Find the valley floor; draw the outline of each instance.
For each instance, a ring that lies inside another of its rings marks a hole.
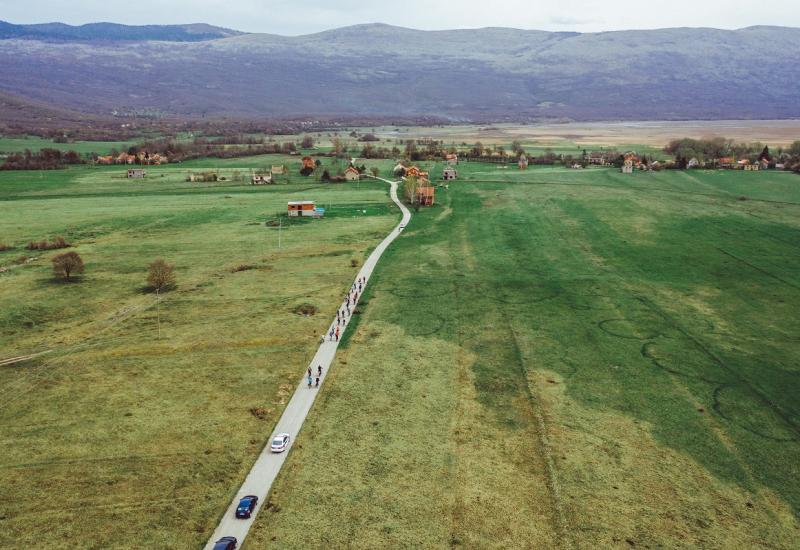
[[[706,172],[623,174],[609,170],[569,171],[545,168],[521,173],[477,165],[461,165],[462,179],[437,193],[438,206],[420,212],[384,258],[366,298],[365,315],[338,362],[272,492],[270,507],[259,516],[244,548],[422,547],[569,548],[626,547],[793,548],[800,528],[800,373],[800,319],[800,185],[793,175]]]

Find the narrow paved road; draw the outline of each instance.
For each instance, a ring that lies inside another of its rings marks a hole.
[[[224,515],[205,548],[210,550],[216,540],[224,536],[235,536],[241,545],[265,501],[270,489],[288,455],[289,450],[279,454],[272,454],[268,443],[255,463]],[[270,438],[279,433],[289,433],[293,445],[318,392],[318,388],[308,389],[305,370],[300,382],[277,424]],[[373,178],[390,184],[390,195],[393,201],[402,211],[402,220],[376,248],[368,258],[359,272],[356,281],[364,277],[367,285],[374,268],[385,250],[400,234],[403,227],[410,221],[411,213],[397,197],[397,183],[380,178]],[[320,364],[324,368],[320,384],[324,383],[338,348],[338,341],[330,341],[326,338],[309,365],[316,376],[317,368]],[[255,495],[259,497],[258,505],[250,520],[235,519],[235,510],[240,498],[246,495]],[[350,320],[348,316],[342,329],[343,336]],[[337,327],[335,318],[328,329]],[[343,303],[339,310],[345,309]]]

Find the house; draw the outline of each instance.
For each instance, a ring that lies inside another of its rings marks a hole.
[[[717,159],[716,163],[718,168],[729,169],[734,168],[734,161],[732,157],[724,157]]]
[[[621,168],[622,173],[631,174],[633,173],[633,160],[631,159],[625,159]]]
[[[451,166],[449,166],[444,169],[443,174],[443,179],[446,180],[455,180],[457,177],[457,171]]]
[[[432,206],[434,203],[435,187],[428,185],[420,185],[416,190],[416,203],[422,206]]]
[[[458,155],[454,153],[450,153],[446,155],[446,161],[448,165],[453,166],[458,164]]]
[[[741,165],[745,171],[759,171],[760,167],[760,163],[751,163],[748,161],[744,161],[745,163],[744,165],[741,160],[740,163]]]
[[[760,170],[768,170],[770,161],[766,158],[761,158],[758,163],[760,166]]]
[[[285,172],[285,166],[283,165],[272,165],[271,168],[271,173],[273,176],[278,175],[283,175]]]
[[[142,179],[146,177],[146,170],[139,168],[134,169],[128,169],[127,174],[127,179]]]
[[[109,165],[113,164],[114,160],[114,157],[110,156],[99,156],[96,161],[97,164],[105,165]]]
[[[406,174],[405,172],[406,177],[410,177],[419,178],[422,172],[421,171],[418,167],[414,166],[411,167],[406,169]]]
[[[261,173],[257,173],[253,172],[251,180],[251,185],[259,185],[270,184],[274,183],[274,181],[271,173],[267,174]]]
[[[292,201],[287,204],[288,217],[316,217],[315,201]]]
[[[518,162],[518,166],[520,170],[524,170],[528,168],[529,163],[528,159],[523,153],[519,158]]]
[[[785,164],[781,163],[779,163],[775,165],[775,169],[778,170],[785,170]]]
[[[354,166],[350,166],[344,171],[344,176],[346,181],[360,181],[360,172]]]
[[[587,158],[587,162],[592,165],[598,165],[602,166],[606,165],[606,155],[602,152],[590,152]]]
[[[689,160],[687,164],[687,168],[691,169],[694,168],[698,168],[700,165],[698,159],[693,157]]]
[[[583,169],[583,165],[578,163],[573,163],[571,166],[572,169]]]
[[[393,175],[397,177],[404,177],[406,174],[406,168],[400,163],[399,163],[394,167],[393,171]]]

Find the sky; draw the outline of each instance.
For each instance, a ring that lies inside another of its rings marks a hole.
[[[498,26],[540,30],[590,32],[689,26],[733,29],[756,25],[778,25],[800,27],[800,3],[796,0],[651,0],[564,0],[544,2],[538,0],[181,0],[0,0],[0,19],[14,23],[36,23],[56,21],[75,24],[103,21],[136,25],[149,24],[207,23],[243,31],[291,35],[307,34],[349,25],[378,22],[426,30]]]

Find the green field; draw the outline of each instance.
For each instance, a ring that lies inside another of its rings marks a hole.
[[[287,185],[259,187],[229,183],[186,184],[186,166],[155,168],[144,182],[121,179],[122,168],[75,168],[59,172],[0,172],[0,242],[14,247],[0,255],[0,360],[52,349],[37,359],[0,367],[0,443],[0,548],[72,548],[84,542],[90,548],[194,548],[203,544],[269,435],[324,330],[357,270],[350,262],[361,262],[396,222],[399,212],[389,201],[385,184],[320,186],[317,182],[293,175]],[[79,282],[59,283],[51,277],[50,258],[58,252],[25,251],[26,242],[64,235],[84,259],[87,270]],[[324,220],[286,225],[279,229],[264,225],[286,210],[286,200],[314,199],[329,209]],[[163,295],[160,304],[144,289],[148,263],[161,256],[177,266],[177,288]],[[319,307],[318,315],[306,317],[296,312],[304,303]],[[269,158],[261,162],[293,160]]]
[[[51,140],[37,137],[28,137],[24,138],[12,137],[0,137],[0,154],[9,153],[20,153],[26,150],[37,151],[45,148],[56,149],[62,151],[68,151],[72,150],[82,154],[88,154],[95,153],[101,155],[108,154],[113,148],[120,151],[125,150],[136,142],[114,141],[110,142],[102,141],[77,141],[69,143],[57,143]]]
[[[259,516],[244,548],[605,548],[796,548],[800,522],[800,317],[800,177],[783,173],[673,172],[622,174],[613,170],[536,169],[524,172],[461,164],[462,179],[437,193],[438,206],[420,211],[381,262],[366,299],[365,314],[343,352],[271,494],[272,507]]]
[[[800,177],[786,173],[692,171],[624,174],[611,169],[534,168],[524,171],[462,162],[459,180],[437,191],[437,206],[420,211],[383,257],[334,367],[244,548],[602,548],[794,548],[800,527],[800,250]],[[49,354],[0,368],[0,547],[68,548],[87,540],[91,548],[199,548],[211,532],[270,433],[356,270],[350,260],[361,261],[399,219],[382,183],[327,185],[297,175],[298,157],[267,156],[150,167],[145,181],[125,180],[123,167],[76,167],[61,171],[0,173],[0,242],[13,248],[0,253],[0,359],[50,350]],[[63,235],[85,259],[88,270],[77,283],[54,282],[48,261],[56,252],[29,252],[26,242]],[[308,199],[328,208],[325,220],[284,225],[279,250],[277,229],[263,224],[285,211],[285,201]],[[159,302],[144,289],[147,264],[160,256],[177,265],[178,285]],[[235,173],[285,162],[291,174],[281,185],[255,187],[231,181]],[[226,182],[186,183],[187,172],[217,169]],[[295,312],[306,303],[320,308],[311,318]],[[443,163],[428,163],[432,175],[440,175]]]

